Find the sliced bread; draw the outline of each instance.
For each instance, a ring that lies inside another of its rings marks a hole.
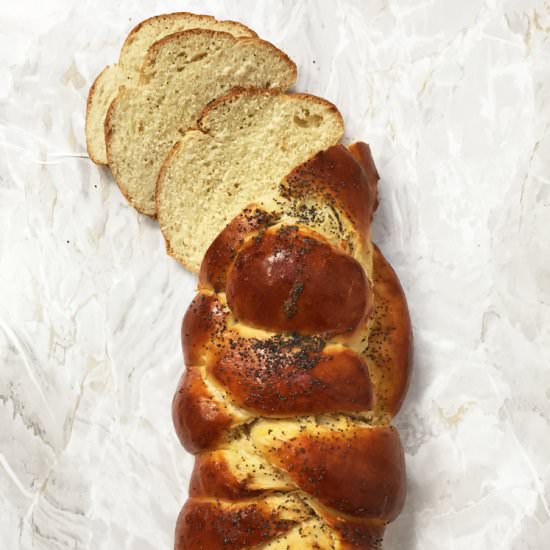
[[[139,24],[130,32],[123,45],[118,63],[108,66],[99,74],[90,90],[87,101],[86,120],[86,138],[88,153],[91,159],[98,164],[107,164],[107,157],[104,134],[104,124],[109,106],[116,95],[120,86],[132,87],[138,84],[140,69],[148,49],[154,43],[168,35],[189,29],[200,28],[226,32],[237,37],[253,37],[257,34],[247,27],[239,23],[231,21],[219,21],[210,16],[187,13],[173,13],[153,17],[145,20]]]
[[[115,180],[129,201],[138,211],[152,216],[156,214],[155,191],[156,180],[163,161],[172,147],[190,127],[194,126],[201,110],[210,102],[235,86],[256,86],[285,90],[296,80],[296,66],[286,55],[271,44],[256,38],[236,38],[226,33],[196,29],[170,35],[154,44],[149,50],[142,67],[138,86],[131,89],[122,89],[110,106],[105,124],[105,131],[108,161]]]
[[[207,106],[198,122],[198,128],[188,131],[167,158],[158,177],[157,188],[158,220],[165,239],[168,253],[192,271],[198,271],[204,253],[216,236],[239,211],[252,202],[270,201],[277,195],[280,182],[292,169],[317,153],[337,143],[343,135],[343,120],[335,106],[323,99],[305,94],[289,94],[258,89],[236,89]]]

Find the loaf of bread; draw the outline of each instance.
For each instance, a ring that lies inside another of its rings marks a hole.
[[[173,13],[152,17],[143,21],[133,28],[126,39],[122,47],[118,63],[108,66],[98,75],[89,92],[86,113],[86,140],[89,157],[97,164],[108,164],[104,133],[104,125],[109,106],[116,96],[120,87],[132,88],[138,85],[141,67],[148,50],[154,43],[171,34],[191,29],[203,29],[226,32],[236,37],[257,37],[256,33],[241,23],[230,21],[220,21],[210,16],[187,13]]]
[[[241,24],[192,14],[181,13],[150,18],[134,28],[124,43],[118,63],[103,70],[89,92],[86,116],[86,141],[91,160],[109,165],[122,192],[139,212],[158,217],[168,253],[192,271],[199,271],[198,291],[183,320],[182,335],[185,369],[171,407],[177,435],[185,448],[196,456],[187,500],[177,520],[175,550],[265,549],[276,550],[380,550],[386,524],[397,517],[405,500],[405,463],[399,436],[391,424],[404,399],[410,375],[412,334],[405,297],[396,274],[371,239],[371,222],[377,206],[378,175],[367,144],[338,145],[344,131],[343,119],[334,105],[313,95],[284,93],[296,81],[296,66],[285,54]]]
[[[186,368],[173,402],[173,417],[177,433],[186,450],[197,455],[188,497],[177,522],[175,550],[245,549],[380,549],[385,526],[399,514],[405,498],[405,468],[400,438],[390,422],[401,406],[409,381],[411,332],[405,297],[395,273],[371,240],[370,225],[376,205],[377,172],[367,146],[359,142],[347,149],[340,144],[327,148],[292,170],[280,183],[277,195],[248,205],[237,214],[208,247],[200,269],[198,292],[183,320],[182,339]],[[259,163],[250,175],[264,172],[264,165]],[[212,132],[223,133],[226,121]]]
[[[247,203],[277,195],[281,179],[294,167],[305,161],[317,152],[337,143],[343,135],[344,127],[342,118],[335,106],[323,99],[307,94],[289,94],[261,89],[249,89],[240,88],[231,91],[208,106],[200,116],[196,129],[188,131],[174,147],[165,161],[158,178],[156,196],[159,225],[166,241],[167,251],[191,271],[198,271],[204,253],[219,232]]]

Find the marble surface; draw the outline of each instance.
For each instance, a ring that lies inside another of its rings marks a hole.
[[[115,1],[19,0],[3,4],[0,15],[0,458],[0,548],[44,550],[159,550],[171,548],[174,522],[183,500],[192,462],[176,441],[170,419],[170,401],[182,367],[179,338],[180,319],[193,293],[195,279],[165,255],[157,226],[128,207],[105,169],[98,169],[86,156],[83,132],[85,100],[89,86],[103,65],[114,61],[126,31],[146,16],[181,9],[241,20],[287,51],[300,66],[298,89],[320,94],[337,103],[346,118],[347,138],[370,141],[381,175],[381,204],[375,220],[375,237],[400,274],[410,302],[416,340],[415,371],[408,399],[397,421],[406,447],[409,491],[404,513],[388,530],[385,550],[543,550],[550,545],[550,146],[550,2],[529,0],[353,0]]]

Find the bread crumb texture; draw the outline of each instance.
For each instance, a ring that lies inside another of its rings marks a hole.
[[[192,271],[197,271],[207,248],[217,235],[235,215],[250,203],[270,202],[278,195],[279,184],[289,171],[315,154],[337,143],[343,134],[343,120],[336,107],[327,101],[307,94],[288,94],[256,89],[237,89],[221,98],[205,109],[197,128],[186,133],[167,159],[159,176],[157,188],[158,219],[170,254]]]
[[[195,29],[168,36],[150,48],[142,67],[138,87],[122,90],[110,107],[105,125],[108,161],[116,181],[133,206],[141,212],[150,215],[156,215],[155,187],[158,174],[163,161],[174,144],[181,139],[187,130],[197,124],[197,118],[204,107],[213,100],[236,86],[255,86],[285,90],[295,82],[296,66],[285,54],[270,44],[257,38],[236,38],[226,33]]]
[[[152,17],[145,20],[132,29],[123,44],[118,63],[106,67],[97,77],[88,95],[86,118],[86,138],[88,153],[91,159],[98,164],[108,164],[104,132],[104,126],[109,106],[116,96],[120,86],[133,89],[138,83],[140,70],[148,50],[157,41],[169,35],[186,30],[198,28],[225,32],[237,37],[255,37],[256,33],[241,23],[230,21],[220,21],[210,16],[200,15],[189,13],[172,13]]]

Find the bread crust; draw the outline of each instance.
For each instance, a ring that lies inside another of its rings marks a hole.
[[[360,263],[352,257],[337,250],[318,234],[301,226],[282,225],[270,228],[256,238],[243,244],[230,267],[225,288],[228,306],[240,320],[250,326],[276,332],[292,332],[302,335],[323,334],[332,335],[353,333],[361,326],[369,313],[371,305],[371,294],[367,277]],[[284,249],[284,257],[280,251]]]
[[[320,510],[321,515],[328,525],[334,529],[339,550],[382,550],[382,543],[385,530],[385,523],[378,520],[366,520],[347,517],[340,515],[335,515],[324,509]]]
[[[207,367],[208,374],[227,391],[236,405],[256,415],[281,418],[304,415],[343,412],[358,413],[370,410],[373,404],[373,392],[365,361],[360,355],[349,349],[331,348],[318,339],[302,339],[294,336],[286,338],[273,337],[263,340],[257,339],[231,338],[225,342],[217,357]],[[302,346],[297,352],[296,346]],[[276,352],[277,359],[272,358]]]
[[[86,129],[90,123],[91,113],[91,105],[98,86],[100,80],[104,75],[107,71],[112,69],[113,65],[108,65],[101,71],[95,79],[90,89],[87,97],[86,106],[85,124]],[[88,154],[90,158],[95,164],[100,165],[105,165],[106,163],[102,162],[99,158],[94,155],[90,144],[91,140],[91,134],[87,131],[85,131],[85,135]]]
[[[202,14],[196,14],[189,12],[174,12],[167,14],[160,14],[146,19],[134,26],[127,36],[121,48],[121,52],[120,57],[123,57],[126,50],[134,39],[138,32],[144,27],[154,22],[159,21],[164,22],[179,18],[191,18],[195,20],[201,20],[216,23],[222,23],[230,25],[240,29],[246,33],[253,37],[258,36],[257,33],[242,23],[230,20],[219,20],[213,16]]]
[[[253,547],[259,544],[265,543],[290,530],[298,522],[280,518],[277,510],[271,509],[261,502],[251,501],[245,501],[241,503],[228,503],[224,501],[193,498],[187,502],[177,520],[175,549],[195,549],[210,550],[221,549],[236,550]]]
[[[218,298],[216,294],[201,292],[195,296],[187,310],[182,322],[181,337],[185,365],[192,366],[204,364],[208,354],[212,353],[211,342],[215,339],[220,337],[226,328],[228,313]]]
[[[291,200],[303,201],[309,197],[316,197],[319,201],[334,207],[337,211],[343,213],[360,235],[365,243],[370,240],[370,228],[374,212],[378,204],[377,191],[378,174],[374,166],[368,145],[362,143],[353,145],[348,149],[342,145],[337,145],[319,153],[306,162],[294,169],[281,183],[280,188],[282,196]],[[358,163],[356,155],[361,150],[361,156]],[[368,166],[371,161],[372,167]]]
[[[243,245],[245,241],[257,235],[260,231],[265,230],[277,221],[277,216],[268,212],[254,203],[244,208],[224,229],[216,238],[209,247],[202,261],[199,273],[199,287],[219,292],[225,288],[228,273],[231,263],[235,259],[238,249]]]
[[[234,473],[228,466],[222,454],[219,451],[200,453],[196,458],[189,486],[189,496],[193,497],[218,498],[231,501],[236,501],[259,496],[263,494],[263,490],[250,488],[245,480],[238,479]]]
[[[374,296],[374,308],[368,346],[364,352],[371,373],[378,373],[377,380],[372,380],[377,388],[377,408],[392,417],[398,413],[401,407],[408,389],[412,368],[412,356],[413,342],[411,322],[405,295],[398,277],[391,265],[382,254],[379,248],[374,246],[373,270],[374,282],[373,288]]]
[[[172,416],[176,432],[182,445],[188,452],[193,453],[203,452],[219,443],[227,431],[236,423],[236,419],[228,412],[227,408],[210,393],[198,369],[188,367],[182,377],[172,403]]]
[[[241,44],[245,44],[249,43],[258,45],[262,44],[266,47],[271,48],[276,55],[291,69],[292,73],[288,86],[272,88],[275,91],[281,91],[294,83],[297,78],[297,66],[288,55],[273,44],[256,36],[246,37],[236,37],[224,31],[216,31],[209,29],[189,29],[170,34],[152,44],[149,48],[144,58],[140,72],[140,84],[143,84],[143,79],[145,75],[145,68],[155,63],[155,56],[159,55],[159,50],[165,46],[184,37],[196,35],[209,35],[213,38],[220,34],[235,42]],[[207,104],[209,105],[217,100],[215,99]],[[198,117],[202,116],[202,109]]]
[[[197,128],[207,134],[208,132],[205,127],[205,123],[209,115],[221,105],[228,104],[237,99],[244,96],[248,96],[253,97],[259,94],[266,96],[281,96],[287,98],[300,98],[325,107],[339,118],[342,126],[345,124],[342,116],[337,107],[331,102],[321,97],[306,93],[298,92],[282,92],[277,89],[270,89],[248,86],[250,87],[234,86],[231,90],[208,103],[201,112],[197,120]]]
[[[231,395],[232,404],[248,412],[270,417],[290,417],[303,414],[318,414],[340,412],[358,412],[370,410],[375,400],[365,360],[351,349],[327,345],[325,340],[319,337],[277,336],[262,339],[245,337],[240,333],[239,324],[231,326],[228,313],[215,295],[201,292],[193,300],[182,322],[182,338],[185,363],[189,370],[203,364],[208,378]],[[187,412],[181,407],[190,407],[184,401],[199,403],[207,393],[204,384],[193,374],[193,385],[187,378],[178,393],[176,426],[184,426],[186,422],[181,416]],[[194,427],[205,425],[214,417],[210,408],[193,410]],[[186,441],[190,438],[177,428],[180,438]],[[218,401],[213,398],[209,400],[213,405]],[[272,359],[276,353],[277,361]]]
[[[322,505],[343,514],[357,518],[391,521],[397,517],[403,507],[406,491],[404,454],[397,431],[392,427],[358,427],[344,431],[332,430],[320,430],[317,434],[303,433],[282,443],[274,437],[264,449],[268,458],[279,468],[287,473],[300,489],[316,498]]]

